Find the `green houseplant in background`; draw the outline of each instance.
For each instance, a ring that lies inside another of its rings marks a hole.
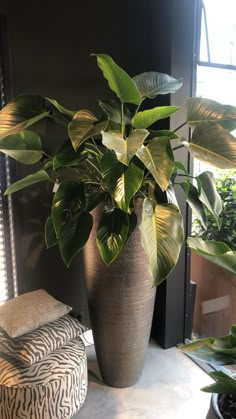
[[[96,350],[102,376],[107,383],[117,386],[132,385],[138,378],[143,366],[145,349],[149,338],[154,298],[154,287],[162,282],[176,265],[184,238],[182,218],[173,189],[174,184],[180,184],[186,196],[186,200],[195,211],[202,224],[206,226],[205,206],[217,221],[221,210],[221,201],[212,174],[206,172],[197,177],[197,185],[193,185],[185,167],[175,159],[175,149],[185,147],[192,155],[222,169],[236,167],[236,140],[230,132],[236,127],[236,108],[201,98],[190,98],[187,102],[187,122],[193,130],[190,141],[178,137],[178,128],[174,131],[158,129],[158,121],[178,111],[177,106],[158,106],[151,108],[146,106],[146,98],[153,99],[159,95],[173,93],[181,87],[182,82],[162,73],[146,72],[132,78],[106,54],[96,54],[97,63],[114,95],[110,101],[99,101],[100,114],[96,115],[88,110],[68,111],[54,100],[36,95],[21,95],[7,105],[0,113],[0,150],[23,164],[37,164],[37,170],[7,188],[7,194],[44,181],[57,185],[58,189],[53,195],[51,212],[46,221],[45,234],[47,247],[58,245],[64,261],[68,267],[75,256],[86,244],[89,267],[87,272],[88,296]],[[45,117],[67,128],[64,142],[50,157],[42,146],[39,136],[28,128]],[[145,266],[145,271],[132,273],[137,264]],[[139,330],[138,344],[133,333]],[[145,253],[138,253],[141,242]],[[105,271],[97,271],[102,262]],[[117,279],[122,264],[125,269]],[[157,129],[150,128],[157,122]],[[100,259],[94,258],[96,251]]]
[[[236,266],[235,262],[236,258],[236,221],[235,217],[236,209],[236,175],[235,171],[227,171],[227,173],[220,173],[217,177],[216,184],[217,190],[221,197],[223,206],[222,212],[219,216],[219,224],[217,224],[215,218],[206,210],[208,217],[207,229],[204,229],[198,219],[195,219],[193,223],[193,238],[188,239],[191,248],[199,255],[225,269],[236,276]],[[232,326],[229,334],[220,338],[208,337],[196,340],[181,347],[184,352],[201,361],[210,364],[218,370],[209,374],[216,382],[203,388],[202,391],[214,393],[212,399],[212,414],[219,418],[231,418],[235,416],[236,410],[236,380],[229,371],[220,368],[222,367],[236,363],[236,324]]]

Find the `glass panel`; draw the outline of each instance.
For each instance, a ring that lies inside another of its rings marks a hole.
[[[214,63],[236,65],[236,0],[204,0],[204,2],[206,13],[209,43],[210,53],[210,61]],[[202,13],[201,43],[200,46],[200,61],[208,61],[206,35],[204,13]]]

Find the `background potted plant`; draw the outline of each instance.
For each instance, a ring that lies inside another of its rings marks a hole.
[[[193,185],[183,164],[175,160],[174,153],[177,148],[184,147],[194,156],[221,168],[236,167],[236,140],[230,132],[236,127],[236,108],[201,98],[190,98],[187,103],[187,122],[193,130],[190,142],[177,135],[178,128],[174,131],[149,128],[154,124],[178,111],[177,106],[157,106],[149,109],[145,104],[160,94],[173,93],[181,87],[182,82],[162,73],[146,72],[132,78],[106,54],[96,54],[97,63],[114,95],[111,101],[99,101],[101,111],[98,116],[88,110],[70,111],[61,106],[55,100],[34,95],[20,95],[0,111],[0,150],[24,164],[37,164],[35,172],[16,182],[7,189],[7,195],[42,181],[52,182],[54,191],[51,212],[46,222],[45,233],[47,247],[58,245],[67,267],[86,243],[86,272],[89,303],[96,350],[102,376],[107,383],[119,387],[131,385],[137,380],[141,372],[149,337],[154,297],[154,287],[163,281],[176,264],[184,238],[182,218],[173,189],[173,184],[180,184],[185,192],[187,201],[196,211],[198,216],[205,225],[204,206],[217,218],[221,210],[221,200],[216,190],[213,176],[207,171],[197,178],[197,186]],[[43,147],[38,135],[28,128],[45,117],[60,124],[65,133],[65,140],[51,156],[47,151],[47,146]],[[126,267],[119,276],[121,266]]]
[[[202,391],[213,393],[211,405],[211,409],[207,417],[211,418],[215,417],[220,419],[231,418],[235,417],[236,411],[236,380],[233,375],[228,372],[220,369],[224,366],[231,365],[236,363],[236,324],[232,325],[232,326],[229,334],[218,339],[219,338],[210,337],[199,339],[189,344],[182,346],[181,350],[200,361],[210,364],[219,371],[210,372],[209,374],[216,382],[203,388]]]
[[[233,273],[204,258],[195,252],[191,253],[191,279],[197,283],[197,287],[195,309],[193,326],[195,331],[200,336],[206,336],[210,334],[219,337],[229,332],[229,325],[236,320],[236,309],[235,305],[236,293],[235,291],[236,279]],[[206,208],[207,218],[207,226],[206,230],[198,219],[193,220],[192,229],[192,236],[206,240],[210,240],[223,242],[229,246],[232,250],[236,250],[236,221],[235,217],[236,205],[236,172],[232,170],[225,172],[216,170],[216,188],[222,200],[222,211],[220,215],[218,224],[212,214]],[[202,303],[208,300],[221,297],[227,295],[227,301],[225,309],[208,315],[202,313]],[[215,320],[212,319],[213,314]]]

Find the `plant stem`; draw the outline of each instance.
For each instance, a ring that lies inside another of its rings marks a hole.
[[[87,162],[98,172],[101,177],[102,177],[102,175],[98,168],[88,159]]]
[[[100,157],[104,156],[103,155],[101,151],[99,149],[96,143],[96,142],[93,137],[91,139],[93,144],[97,151]]]
[[[176,132],[180,129],[187,124],[187,121],[186,121],[183,123],[174,130],[173,132]]]
[[[50,159],[53,159],[53,157],[49,155],[49,154],[42,150],[42,154],[43,154]]]
[[[184,145],[178,145],[180,146],[173,147],[173,149],[171,150],[175,151],[176,150],[184,147]]]

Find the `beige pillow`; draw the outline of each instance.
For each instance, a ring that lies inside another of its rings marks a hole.
[[[53,321],[68,313],[72,308],[60,302],[50,295],[45,290],[42,289],[34,291],[19,296],[8,301],[1,306],[0,307],[0,327],[5,330],[10,337],[17,337],[25,334],[43,325]]]

